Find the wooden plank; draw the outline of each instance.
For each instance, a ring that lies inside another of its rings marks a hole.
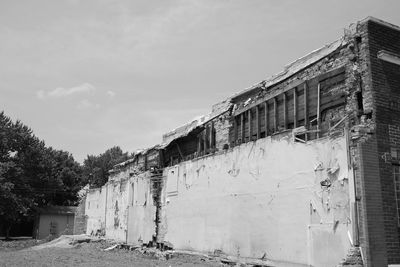
[[[214,123],[215,122],[211,121],[210,137],[210,148],[213,149],[215,148],[215,143],[214,136],[213,132],[214,134]]]
[[[256,138],[259,139],[260,137],[260,121],[259,106],[257,106],[255,107],[256,111],[256,125],[255,123],[256,127]]]
[[[197,152],[199,156],[201,152],[201,143],[202,141],[201,134],[198,134],[198,145]]]
[[[339,93],[335,95],[323,95],[323,88],[321,85],[321,95],[320,106],[330,106],[329,103],[330,103],[337,100],[337,99],[346,98],[346,94],[344,93]],[[321,113],[323,111],[322,107],[321,109]]]
[[[345,72],[345,67],[343,66],[338,68],[323,74],[322,74],[317,77],[317,80],[320,82],[333,76],[339,75],[341,73]]]
[[[251,109],[250,109],[247,111],[248,115],[249,126],[248,129],[249,141],[252,141],[252,131],[253,133],[252,128],[253,128],[252,125],[252,116]]]
[[[320,107],[321,91],[320,93],[321,88],[320,83],[318,83],[317,92],[317,130],[320,130]],[[320,134],[318,131],[317,133],[317,138],[321,137],[320,136]]]
[[[276,97],[273,98],[274,110],[274,132],[277,132],[278,130],[277,128],[278,124],[277,126],[278,122],[278,110],[277,101]]]
[[[273,93],[269,94],[269,97],[267,98],[258,99],[252,103],[236,110],[236,111],[232,114],[236,116],[256,106],[261,104],[265,101],[271,100],[273,98],[279,96],[284,92],[290,91],[291,90],[295,87],[299,86],[305,82],[302,80],[296,80],[288,84],[277,90],[274,90],[275,85],[270,86],[271,91],[275,91]]]
[[[244,117],[244,113],[242,113],[241,116],[241,143],[244,143],[245,139],[245,128]]]
[[[288,115],[287,117],[287,98],[286,93],[283,93],[283,119],[284,129],[287,129],[288,128],[287,125],[288,124],[287,119]]]
[[[306,129],[308,129],[309,118],[308,117],[308,86],[306,82],[304,85],[304,97],[303,95],[304,101],[304,120]]]
[[[164,155],[163,151],[164,151],[163,149],[159,149],[158,151],[159,155],[159,167],[160,169],[164,167],[165,162],[164,161]]]
[[[203,131],[203,135],[204,149],[204,154],[208,153],[207,152],[207,133],[206,135],[207,129],[207,125]]]
[[[237,119],[238,121],[238,116],[236,116],[235,115],[233,125],[234,127],[233,142],[235,146],[238,139],[238,126]]]
[[[265,125],[265,137],[268,136],[268,129],[269,125],[268,120],[268,104],[266,100],[264,103],[264,107],[265,119],[264,117]]]
[[[184,160],[184,156],[182,152],[178,143],[176,141],[175,143],[176,145],[180,156],[182,160]],[[145,158],[145,162],[147,162],[147,158]]]
[[[330,108],[339,106],[344,105],[345,105],[346,101],[346,96],[344,95],[340,97],[335,99],[333,99],[329,102],[324,103],[323,104],[321,100],[320,106],[320,110],[321,114],[326,110]]]
[[[303,95],[304,101],[304,125],[307,130],[308,128],[309,121],[308,114],[308,86],[307,81],[304,85],[304,97]],[[309,140],[308,139],[308,135],[309,134],[305,133],[305,141]]]
[[[297,126],[297,89],[295,86],[294,91],[294,97],[293,95],[294,100],[293,104],[294,108],[293,108],[294,124],[294,128],[298,127]]]

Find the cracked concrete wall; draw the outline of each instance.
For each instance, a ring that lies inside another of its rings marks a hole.
[[[314,266],[334,266],[345,257],[350,246],[347,233],[352,229],[349,212],[348,171],[345,137],[339,137],[335,139],[324,138],[304,144],[293,142],[291,134],[264,138],[238,146],[226,152],[195,160],[183,162],[175,166],[164,169],[167,182],[163,192],[164,202],[162,213],[163,218],[160,235],[176,249],[191,250],[207,252],[219,251],[234,256],[257,258],[265,257],[279,266],[310,264]]]

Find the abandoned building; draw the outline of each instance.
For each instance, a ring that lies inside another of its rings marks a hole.
[[[114,167],[110,174],[108,183],[101,188],[90,189],[83,203],[86,233],[102,235],[135,245],[147,244],[208,253],[220,253],[244,259],[261,259],[272,266],[336,266],[354,250],[359,251],[365,266],[398,266],[400,260],[400,27],[369,17],[350,26],[339,40],[314,51],[286,66],[282,72],[232,96],[214,105],[210,113],[163,135],[161,143],[138,153],[131,159]]]

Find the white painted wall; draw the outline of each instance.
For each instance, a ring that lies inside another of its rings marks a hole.
[[[85,205],[85,214],[87,217],[87,234],[104,234],[108,238],[136,245],[151,242],[156,229],[155,220],[156,208],[154,205],[151,191],[150,174],[146,172],[133,177],[129,177],[129,172],[123,170],[113,175],[107,184],[100,188],[88,190]]]
[[[130,186],[129,193],[130,197],[128,205],[128,233],[127,242],[128,244],[137,245],[145,244],[151,242],[156,231],[155,216],[156,210],[151,193],[150,173],[143,173],[130,179]]]
[[[107,201],[106,218],[106,237],[123,242],[127,242],[127,233],[128,211],[129,187],[129,183],[127,179],[116,181],[111,181],[106,184],[107,190]]]
[[[334,266],[345,256],[350,245],[346,232],[351,230],[349,208],[348,175],[345,137],[340,137],[335,140],[321,139],[304,144],[292,142],[291,136],[281,137],[265,138],[236,147],[224,153],[181,163],[164,170],[167,181],[164,193],[163,222],[162,228],[164,240],[172,243],[176,249],[210,252],[220,250],[230,255],[245,257],[260,258],[264,255],[279,266],[304,265],[311,264],[315,266]],[[321,187],[320,181],[330,178],[332,185],[328,188]]]
[[[88,191],[85,204],[85,214],[87,217],[87,226],[86,233],[90,235],[100,234],[102,231],[104,234],[105,226],[105,216],[106,186],[101,187],[103,188],[92,189]]]

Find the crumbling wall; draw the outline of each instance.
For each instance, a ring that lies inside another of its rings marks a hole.
[[[128,209],[129,187],[128,179],[126,178],[118,181],[109,181],[106,185],[107,194],[106,203],[106,225],[105,223],[106,231],[106,237],[121,241],[126,242],[127,238]]]
[[[156,235],[156,204],[153,200],[154,195],[151,181],[152,175],[150,172],[146,172],[131,178],[129,181],[129,192],[128,215],[128,224],[127,243],[133,245],[142,245],[151,243]]]
[[[397,166],[400,162],[396,157],[397,151],[399,147],[396,141],[398,134],[396,130],[400,125],[400,92],[399,88],[400,80],[400,66],[379,56],[381,52],[396,57],[400,57],[400,28],[373,18],[369,18],[355,25],[355,50],[358,56],[354,62],[354,69],[358,72],[360,83],[359,90],[363,97],[363,111],[359,114],[360,122],[352,127],[353,152],[358,161],[354,161],[357,184],[359,188],[358,199],[360,222],[360,242],[365,260],[366,266],[383,266],[400,263],[400,235],[397,210],[396,195],[396,176]]]
[[[338,45],[321,48],[315,55],[311,54],[308,60],[300,59],[285,71],[289,73],[292,68],[299,69],[295,75],[282,75],[286,79],[277,79],[276,84],[266,81],[260,82],[251,89],[239,94],[232,99],[234,105],[230,133],[230,147],[302,126],[311,131],[307,133],[305,139],[315,139],[330,134],[330,130],[345,126],[340,123],[343,119],[357,115],[362,97],[359,93],[359,75],[354,73],[361,70],[355,68],[354,61],[354,49],[352,37],[345,36],[334,43]],[[309,59],[313,59],[313,63],[309,64]]]
[[[333,266],[345,257],[350,245],[348,238],[348,231],[352,232],[349,211],[348,176],[346,142],[344,136],[333,139],[325,138],[305,144],[293,142],[291,134],[264,138],[234,148],[226,152],[195,160],[184,162],[164,170],[167,181],[163,194],[164,198],[162,232],[163,240],[169,242],[177,249],[211,252],[220,251],[233,256],[270,259],[278,265],[297,264],[311,264],[315,266]]]
[[[229,112],[227,112],[217,117],[214,121],[214,125],[216,133],[216,145],[215,147],[217,151],[222,151],[225,149],[229,148],[229,132],[231,127],[230,116]]]
[[[229,133],[231,125],[230,121],[230,117],[233,106],[231,102],[231,98],[227,99],[213,105],[212,109],[213,119],[212,118],[213,123],[213,127],[215,130],[215,146],[216,151],[222,151],[229,147]]]
[[[92,235],[96,235],[105,236],[105,225],[106,219],[105,215],[106,195],[107,195],[106,190],[106,186],[102,186],[104,187],[94,189],[90,189],[87,193],[85,204],[85,214],[87,218],[87,223],[86,234]]]

